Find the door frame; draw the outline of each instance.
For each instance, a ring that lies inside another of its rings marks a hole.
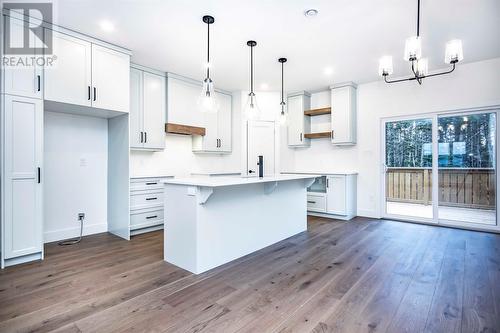
[[[435,225],[480,231],[487,231],[500,233],[500,197],[498,193],[500,186],[498,163],[500,151],[498,133],[500,118],[500,105],[492,105],[483,107],[467,108],[429,112],[424,113],[380,118],[380,135],[381,139],[380,144],[381,169],[380,176],[381,195],[380,199],[381,217],[383,218],[407,222]],[[496,147],[495,158],[496,196],[496,225],[484,225],[458,221],[439,219],[438,209],[439,205],[438,198],[439,191],[438,146],[437,142],[438,132],[438,118],[442,116],[458,116],[484,113],[496,113],[496,130],[495,143]],[[385,144],[385,124],[389,122],[407,120],[428,119],[432,120],[432,178],[432,193],[433,199],[432,204],[433,218],[427,218],[390,214],[387,213],[386,198],[385,157],[386,149]]]

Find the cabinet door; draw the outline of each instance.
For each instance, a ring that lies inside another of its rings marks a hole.
[[[58,57],[54,62],[53,66],[46,66],[44,70],[44,99],[54,101],[86,106],[91,106],[91,97],[90,93],[91,83],[91,43],[82,40],[59,32],[53,31],[53,54]]]
[[[129,129],[130,137],[130,148],[143,148],[143,142],[144,138],[143,129],[143,72],[134,68],[130,68],[130,108],[129,119],[130,125]]]
[[[288,126],[288,145],[295,146],[299,146],[303,144],[304,137],[303,128],[303,117],[304,119],[302,97],[300,96],[294,96],[288,98],[287,104],[289,121]]]
[[[4,150],[5,164],[3,189],[4,199],[5,255],[5,259],[41,252],[42,248],[42,226],[43,222],[41,172],[43,144],[43,105],[42,100],[5,95],[5,120],[4,129],[5,133]]]
[[[200,113],[203,120],[203,125],[201,126],[205,128],[205,136],[202,137],[202,144],[201,151],[219,151],[218,122],[218,113]]]
[[[8,94],[42,99],[42,75],[43,67],[37,65],[36,60],[33,64],[11,66],[4,66],[4,92]],[[24,21],[11,17],[10,20],[10,45],[14,46],[23,45],[23,38],[24,34],[23,25]],[[43,54],[32,51],[32,53],[21,56],[31,59],[35,59]],[[36,47],[40,47],[43,42],[34,37],[33,45]],[[6,19],[3,24],[7,24]]]
[[[232,97],[233,96],[219,93],[217,95],[220,107],[218,113],[218,126],[219,150],[225,152],[231,152],[232,148]]]
[[[352,86],[344,86],[342,87],[332,89],[331,100],[332,109],[331,118],[331,123],[333,132],[332,143],[337,144],[354,144],[356,141],[356,88]]]
[[[337,176],[327,176],[327,212],[331,214],[346,215],[346,177],[342,175]]]
[[[144,95],[143,110],[143,120],[145,136],[144,145],[145,148],[154,149],[165,149],[165,126],[166,104],[166,95],[165,78],[161,76],[145,72],[143,74]]]
[[[125,112],[129,112],[129,90],[130,68],[130,59],[129,55],[110,49],[92,43],[92,106],[98,108],[109,110]]]

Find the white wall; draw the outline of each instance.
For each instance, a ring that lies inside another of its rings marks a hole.
[[[85,212],[84,234],[103,232],[107,230],[107,161],[108,125],[106,119],[97,118],[51,112],[46,111],[44,115],[44,168],[43,172],[44,182],[44,240],[48,242],[77,236],[79,232],[79,223],[77,219],[77,213]]]
[[[380,130],[382,118],[390,117],[495,105],[500,105],[500,58],[466,64],[459,64],[455,72],[449,75],[426,79],[420,87],[415,81],[395,84],[387,84],[381,81],[358,85],[357,135],[357,145],[353,147],[334,147],[328,139],[312,140],[310,148],[298,149],[286,149],[295,151],[292,159],[293,170],[298,171],[326,172],[330,170],[348,169],[358,171],[358,215],[376,217],[380,217],[381,211],[381,165],[383,161],[380,150],[381,146],[381,135]],[[325,93],[313,94],[312,101],[313,107],[318,107],[325,103],[325,97]],[[314,126],[320,127],[329,122],[328,118],[314,120]]]

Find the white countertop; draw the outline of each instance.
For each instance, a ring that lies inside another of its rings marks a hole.
[[[195,177],[175,178],[162,180],[162,183],[169,184],[210,187],[221,187],[226,186],[250,184],[272,182],[276,182],[293,180],[308,179],[319,177],[319,175],[309,174],[279,174],[272,176],[267,176],[262,178],[256,177],[222,177],[224,176],[216,177]]]
[[[310,175],[308,174],[317,175],[357,175],[358,173],[357,171],[335,170],[336,171],[322,172],[307,172],[301,171],[293,172],[289,171],[285,172],[282,172],[282,174],[297,174]]]

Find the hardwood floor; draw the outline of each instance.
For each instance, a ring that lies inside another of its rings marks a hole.
[[[61,248],[54,244],[46,245],[46,261],[8,268],[0,272],[0,332],[144,332],[466,332],[500,332],[500,235],[396,222],[359,218],[346,222],[309,217],[309,231],[298,235],[224,266],[197,276],[162,261],[162,231],[140,235],[127,242],[109,234],[86,236],[80,245]]]

